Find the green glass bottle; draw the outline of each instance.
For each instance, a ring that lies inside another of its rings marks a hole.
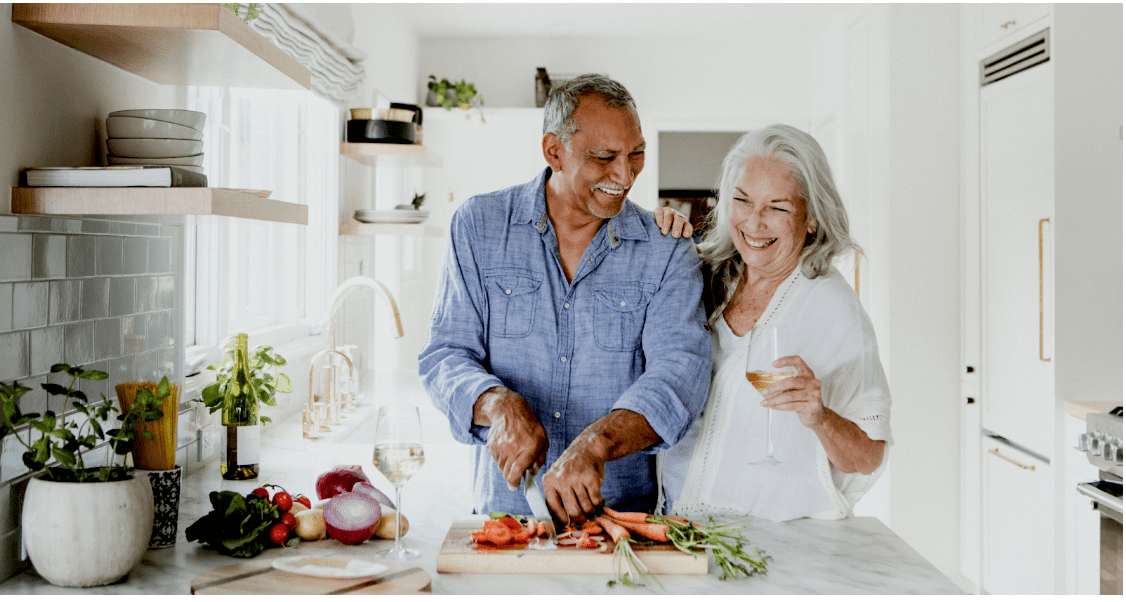
[[[232,373],[226,387],[223,403],[221,433],[223,437],[220,465],[222,478],[230,480],[240,480],[256,478],[259,472],[260,438],[261,427],[259,423],[259,401],[252,386],[246,333],[235,335],[235,360]]]

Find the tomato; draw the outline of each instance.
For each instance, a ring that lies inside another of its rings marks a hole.
[[[299,494],[293,498],[293,501],[299,503],[303,504],[307,508],[312,508],[313,506],[311,501],[305,494]]]
[[[269,534],[270,540],[276,544],[284,546],[289,536],[290,529],[284,523],[277,523],[271,527]]]
[[[270,499],[268,491],[264,487],[260,487],[255,489],[251,492],[251,495],[256,495],[265,499]]]
[[[284,513],[281,518],[281,522],[288,528],[292,530],[296,525],[297,521],[295,515],[288,513]]]
[[[280,491],[273,496],[273,503],[282,513],[286,512],[292,508],[293,502],[291,495],[284,491]]]

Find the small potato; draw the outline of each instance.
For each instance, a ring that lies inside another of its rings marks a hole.
[[[383,505],[380,523],[375,533],[375,538],[388,539],[395,539],[395,525],[397,512]],[[405,535],[409,529],[409,522],[406,517],[402,517],[400,527],[400,536]]]
[[[326,524],[323,515],[323,509],[307,509],[295,515],[297,523],[294,529],[295,533],[303,540],[308,541],[316,541],[324,538],[326,534]]]

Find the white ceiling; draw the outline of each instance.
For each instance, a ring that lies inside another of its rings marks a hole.
[[[782,31],[820,30],[825,24],[841,16],[854,4],[772,4],[740,3],[702,4],[670,3],[489,3],[420,3],[384,4],[382,9],[393,11],[411,26],[420,39],[437,38],[554,37],[747,36],[763,30]]]

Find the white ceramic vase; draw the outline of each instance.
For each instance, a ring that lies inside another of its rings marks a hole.
[[[148,478],[131,477],[127,480],[110,482],[69,483],[30,479],[24,499],[21,525],[24,544],[36,571],[45,579],[55,585],[72,587],[90,587],[116,582],[129,573],[140,561],[148,546],[153,524],[154,511],[152,491]]]

